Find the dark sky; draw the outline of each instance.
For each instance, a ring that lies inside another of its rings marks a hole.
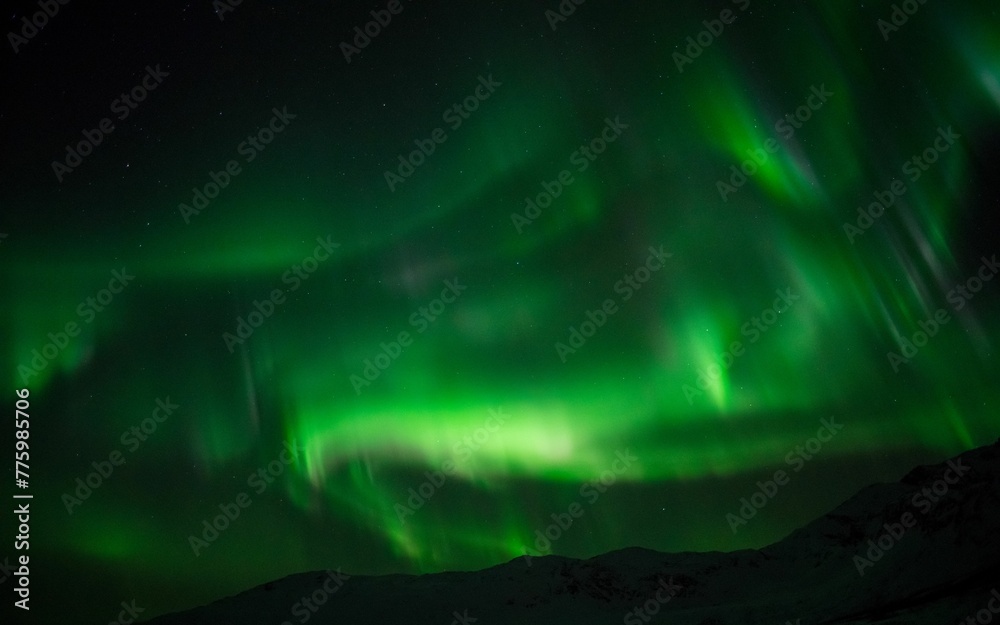
[[[356,575],[483,568],[530,552],[585,557],[632,545],[667,551],[740,549],[772,543],[871,482],[895,480],[917,463],[936,461],[997,438],[997,161],[1000,132],[1000,39],[994,2],[927,3],[891,30],[892,4],[764,1],[616,3],[590,0],[557,22],[558,2],[399,3],[284,3],[247,1],[222,13],[218,3],[68,3],[22,39],[23,21],[42,9],[27,1],[8,8],[0,130],[0,342],[11,414],[20,388],[30,391],[30,487],[18,490],[13,469],[3,493],[33,495],[29,552],[14,549],[15,519],[5,518],[0,563],[30,553],[32,618],[114,621],[124,600],[145,608],[142,617],[191,607],[291,573],[339,567]],[[781,470],[790,478],[752,518],[735,523],[740,507]],[[204,525],[228,510],[235,516],[217,536]],[[14,422],[3,433],[13,454]],[[16,581],[0,575],[4,597]]]

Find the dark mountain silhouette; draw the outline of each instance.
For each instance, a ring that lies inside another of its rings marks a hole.
[[[152,619],[154,625],[185,625],[313,623],[317,625],[390,624],[575,624],[659,622],[680,625],[875,623],[938,625],[962,622],[981,610],[1000,609],[1000,442],[972,450],[940,464],[916,467],[898,482],[868,486],[830,512],[764,549],[721,553],[664,553],[632,547],[581,561],[557,556],[520,558],[485,570],[424,575],[350,576],[318,572],[293,575],[196,609]]]

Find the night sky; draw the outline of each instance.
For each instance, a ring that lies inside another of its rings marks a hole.
[[[632,545],[666,551],[733,550],[772,543],[874,481],[896,480],[915,464],[936,461],[997,439],[999,281],[1000,22],[994,2],[927,2],[896,28],[891,2],[585,2],[563,19],[551,2],[388,3],[268,3],[249,0],[235,6],[201,3],[69,3],[22,41],[23,18],[41,10],[28,1],[7,9],[0,186],[0,348],[6,380],[4,410],[13,414],[16,389],[30,389],[32,619],[58,613],[108,623],[132,599],[148,616],[198,605],[292,573],[340,567],[351,574],[419,573],[488,567],[528,553],[587,557]],[[753,519],[734,525],[727,518],[781,468],[791,480]],[[537,535],[576,502],[584,512],[543,552]],[[210,542],[203,523],[235,508],[240,514]],[[14,519],[7,514],[0,556],[14,562]],[[14,423],[6,422],[3,447],[13,454]],[[17,493],[12,467],[2,492]],[[15,582],[0,574],[6,602]]]

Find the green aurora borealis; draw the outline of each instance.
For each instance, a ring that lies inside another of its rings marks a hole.
[[[74,577],[74,592],[97,616],[117,602],[133,596],[154,613],[196,605],[293,572],[338,567],[359,574],[482,568],[535,551],[534,538],[625,450],[639,459],[555,542],[551,552],[580,558],[635,544],[665,551],[755,548],[779,539],[870,482],[896,479],[914,464],[940,459],[997,438],[999,281],[988,281],[956,311],[956,291],[998,252],[996,171],[1000,125],[1000,39],[995,4],[927,2],[886,42],[876,23],[891,13],[891,2],[835,7],[833,3],[689,2],[623,6],[590,0],[553,31],[544,17],[550,3],[474,3],[444,8],[411,2],[348,64],[338,47],[384,3],[332,10],[244,3],[220,22],[209,8],[115,10],[70,5],[16,56],[9,117],[0,222],[2,347],[9,389],[31,388],[38,596]],[[48,163],[107,114],[109,102],[159,62],[170,75],[60,184]],[[754,520],[733,534],[725,518],[817,430],[825,417],[845,426]],[[196,558],[187,538],[243,491],[253,503]],[[61,498],[116,449],[127,461],[69,515]],[[682,72],[673,56],[726,7],[738,17]],[[391,192],[383,174],[439,127],[448,136]],[[716,183],[771,138],[778,147],[742,187],[722,199]],[[202,211],[186,220],[178,208],[234,159],[242,170]],[[950,318],[897,372],[887,356],[941,308]],[[83,329],[45,368],[24,382],[19,370],[69,321]],[[276,289],[284,292],[272,315],[231,352],[223,338]],[[413,341],[359,394],[350,380],[403,331]],[[896,180],[907,190],[852,241],[843,228]],[[401,521],[396,507],[448,460],[457,468],[425,504]],[[566,169],[574,179],[536,218],[518,228],[511,218]],[[249,163],[239,145],[284,106],[294,117]],[[562,360],[555,348],[610,298],[615,308],[595,334]],[[500,85],[453,129],[441,115],[490,76]],[[180,407],[133,449],[121,437],[168,398]],[[628,127],[582,171],[573,155],[615,119]],[[904,165],[950,127],[960,137],[915,179]],[[258,493],[247,478],[279,457],[285,443],[302,449],[298,459]],[[789,137],[775,125],[822,87],[832,93]],[[86,305],[123,267],[134,279],[96,315]],[[745,350],[702,390],[696,380],[736,340]],[[660,247],[669,254],[638,288],[620,286]],[[317,238],[340,244],[310,272],[294,269],[317,249]],[[799,297],[769,322],[752,322],[774,304],[779,291]],[[466,286],[448,304],[420,312],[448,289],[447,280]],[[484,429],[498,407],[507,418],[493,431]],[[81,33],[118,31],[114,43]]]

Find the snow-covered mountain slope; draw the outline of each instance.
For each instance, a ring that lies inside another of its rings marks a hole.
[[[313,623],[317,625],[390,624],[437,625],[543,623],[550,625],[659,622],[680,625],[867,623],[938,625],[961,622],[971,616],[1000,617],[1000,452],[1000,441],[940,464],[915,468],[898,483],[874,485],[864,489],[834,510],[767,548],[727,553],[661,553],[636,547],[620,550],[582,561],[555,556],[522,558],[481,571],[413,576],[347,577],[326,571],[294,575],[196,609],[151,620],[154,625],[188,625]]]

